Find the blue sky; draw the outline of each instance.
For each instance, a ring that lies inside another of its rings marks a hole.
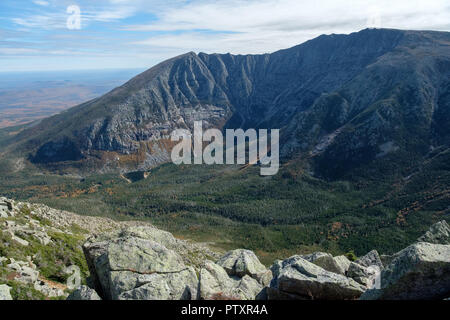
[[[368,27],[411,29],[428,29],[450,31],[450,2],[446,0],[314,0],[167,0],[0,0],[0,71],[99,69],[112,68],[148,68],[163,60],[188,51],[243,54],[248,53],[264,53],[293,46],[322,34],[355,32]],[[75,24],[68,25],[67,20],[75,15],[67,10],[71,5],[80,9],[80,28]]]

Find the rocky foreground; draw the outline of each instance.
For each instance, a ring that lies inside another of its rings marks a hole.
[[[65,298],[73,300],[169,300],[224,299],[228,300],[281,299],[312,300],[374,300],[445,299],[450,297],[450,227],[444,220],[436,224],[413,244],[392,256],[380,255],[374,250],[353,262],[345,256],[335,256],[322,252],[305,255],[296,255],[284,260],[275,261],[271,268],[266,268],[252,251],[241,249],[234,250],[222,255],[204,246],[177,239],[169,233],[143,223],[120,223],[104,218],[85,217],[39,205],[31,205],[0,198],[0,220],[2,240],[0,250],[0,300]],[[64,283],[63,271],[70,265],[77,265],[81,271],[82,285],[74,290]]]

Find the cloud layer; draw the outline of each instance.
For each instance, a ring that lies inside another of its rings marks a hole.
[[[0,69],[14,69],[20,64],[28,69],[34,60],[35,68],[67,69],[67,63],[61,66],[61,61],[70,59],[72,68],[149,67],[159,61],[187,51],[220,52],[229,52],[238,54],[270,52],[295,45],[322,34],[354,32],[369,27],[380,27],[384,28],[450,30],[450,3],[446,0],[399,0],[395,1],[379,0],[318,0],[314,1],[296,0],[170,0],[98,0],[94,1],[82,0],[77,1],[61,0],[3,0],[0,5],[2,20],[0,24]],[[81,11],[81,30],[67,30],[67,6],[77,4]]]

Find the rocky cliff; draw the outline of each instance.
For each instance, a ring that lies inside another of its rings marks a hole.
[[[183,258],[186,264],[195,265],[208,258],[213,259],[219,257],[217,253],[204,246],[175,239],[171,234],[159,230],[145,223],[127,222],[117,222],[106,218],[83,216],[68,212],[50,208],[44,205],[21,202],[0,197],[0,300],[9,297],[16,299],[58,299],[65,298],[69,295],[77,277],[81,284],[85,284],[95,277],[89,277],[89,263],[84,256],[82,247],[88,238],[114,232],[121,234],[120,230],[129,228],[135,230],[142,228],[158,236],[158,241],[162,242],[165,238],[171,243],[164,242],[166,246],[184,253]],[[125,252],[129,249],[129,254],[133,259],[136,252],[131,245]]]

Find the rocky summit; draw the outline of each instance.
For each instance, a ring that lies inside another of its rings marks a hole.
[[[444,299],[450,297],[450,246],[448,242],[448,225],[443,221],[433,225],[417,242],[387,258],[374,250],[353,261],[342,255],[334,256],[325,252],[295,255],[283,260],[276,260],[269,269],[261,263],[255,253],[249,250],[237,249],[225,253],[212,250],[206,245],[178,239],[169,233],[158,229],[149,224],[132,222],[117,222],[103,218],[81,216],[42,205],[25,203],[1,198],[2,216],[0,220],[1,231],[0,254],[0,300],[25,299],[114,300],[293,300],[367,300]]]

